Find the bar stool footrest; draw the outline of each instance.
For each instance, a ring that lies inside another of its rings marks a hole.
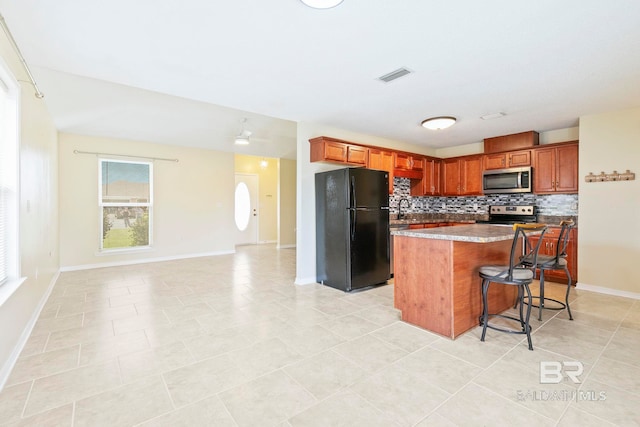
[[[522,330],[507,329],[493,325],[492,326],[488,321],[485,327],[495,330],[507,333],[518,334],[527,334],[527,330],[524,326],[528,326],[529,331],[531,331],[531,326],[529,325],[521,326]],[[489,317],[499,317],[515,321],[522,325],[523,321],[516,317],[507,315],[497,314],[488,314]],[[482,327],[482,321],[481,324]]]
[[[566,303],[560,301],[552,298],[546,297],[543,298],[542,307],[543,309],[554,310],[562,310],[566,308]],[[559,304],[559,307],[548,307],[544,305],[544,301],[551,301],[556,303]],[[536,308],[540,308],[540,306],[539,305],[531,304],[531,306]],[[540,299],[540,297],[538,296],[533,296],[530,298],[535,299]],[[527,301],[524,301],[524,304],[527,304]]]

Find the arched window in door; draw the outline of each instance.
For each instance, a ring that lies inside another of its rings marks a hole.
[[[248,187],[244,182],[240,182],[236,187],[235,194],[235,222],[237,227],[240,231],[244,231],[247,227],[249,223],[251,211],[250,195]]]

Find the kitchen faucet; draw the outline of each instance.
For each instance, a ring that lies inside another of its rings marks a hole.
[[[398,203],[398,219],[400,219],[404,218],[405,214],[402,211],[402,203],[403,201],[406,202],[406,208],[409,209],[410,205],[409,200],[406,198],[401,198]]]

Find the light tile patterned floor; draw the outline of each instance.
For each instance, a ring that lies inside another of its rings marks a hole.
[[[242,247],[233,255],[62,273],[0,397],[0,425],[67,426],[361,426],[504,425],[567,426],[640,425],[640,301],[585,292],[572,291],[573,323],[564,311],[544,311],[542,323],[533,318],[535,352],[528,351],[522,337],[490,331],[482,344],[478,328],[452,341],[399,321],[399,313],[393,309],[393,285],[389,285],[350,295],[321,285],[294,286],[295,250],[264,245]],[[581,362],[585,367],[578,384],[565,377],[560,384],[540,384],[540,362]],[[547,292],[562,295],[564,287],[548,283]]]

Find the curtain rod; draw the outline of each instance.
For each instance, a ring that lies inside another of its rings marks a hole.
[[[120,154],[107,153],[93,152],[74,150],[74,154],[89,154],[101,156],[110,156],[125,157],[152,160],[164,161],[179,162],[179,159],[164,158],[154,157],[149,157],[132,155]]]
[[[40,90],[27,64],[25,59],[22,54],[17,44],[10,31],[2,14],[0,14],[0,23],[10,43],[14,49],[22,64],[29,78],[31,83],[35,89],[35,96],[40,99],[44,98],[44,94]]]

